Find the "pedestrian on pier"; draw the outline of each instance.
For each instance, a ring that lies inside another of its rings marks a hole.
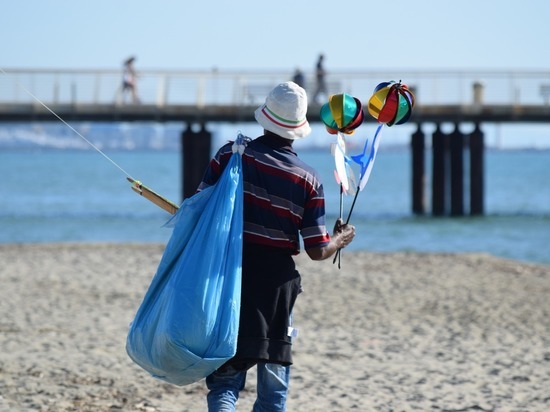
[[[123,68],[122,91],[122,98],[125,103],[126,98],[126,94],[129,92],[132,98],[132,102],[135,104],[140,102],[137,92],[137,74],[134,67],[134,63],[136,58],[133,56],[124,61]]]
[[[324,55],[320,54],[317,61],[316,68],[316,88],[312,100],[316,103],[321,103],[317,100],[321,94],[325,95],[328,99],[328,91],[326,83],[326,73],[324,67]]]

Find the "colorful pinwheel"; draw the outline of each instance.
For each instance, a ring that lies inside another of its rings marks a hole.
[[[355,181],[350,165],[351,159],[346,156],[346,144],[345,135],[350,135],[354,133],[355,129],[361,125],[364,119],[364,113],[360,100],[350,95],[343,93],[344,94],[331,95],[328,102],[321,107],[321,118],[326,127],[328,133],[337,135],[337,141],[333,148],[333,154],[335,158],[336,174],[336,180],[340,184],[343,191],[347,192],[353,189],[350,181]]]
[[[410,118],[415,101],[414,96],[407,86],[400,82],[391,81],[387,82],[383,82],[377,85],[368,103],[368,112],[380,123],[386,124],[390,127],[395,124],[399,125],[407,122]]]
[[[364,119],[364,113],[361,102],[360,100],[350,95],[344,93],[342,94],[333,95],[329,97],[329,102],[322,106],[320,115],[322,120],[330,134],[336,134],[339,132],[350,135],[353,134],[355,129],[361,125]]]
[[[415,101],[413,93],[409,90],[407,85],[400,82],[390,81],[378,84],[375,88],[373,94],[369,100],[368,105],[368,112],[380,123],[376,130],[372,143],[369,148],[368,139],[365,143],[364,150],[360,155],[352,156],[352,160],[356,163],[360,165],[359,183],[351,209],[346,223],[348,223],[358,194],[365,186],[371,173],[378,149],[380,133],[384,123],[389,127],[395,124],[399,125],[407,122],[410,118]]]
[[[369,100],[368,105],[368,112],[380,123],[376,130],[372,143],[369,148],[368,139],[365,143],[364,150],[360,155],[352,156],[352,160],[361,166],[358,188],[347,220],[348,223],[358,192],[364,188],[368,180],[375,160],[379,145],[379,139],[381,130],[384,124],[391,126],[395,124],[399,125],[407,122],[410,118],[415,101],[413,93],[409,90],[407,85],[400,82],[390,81],[378,84],[375,88],[373,94]]]

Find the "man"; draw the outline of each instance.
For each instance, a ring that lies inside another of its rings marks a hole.
[[[243,154],[244,222],[241,312],[236,356],[205,379],[209,390],[207,398],[209,411],[234,411],[239,392],[244,388],[247,369],[257,365],[257,397],[253,411],[285,411],[291,364],[292,310],[296,299],[301,290],[300,277],[292,257],[300,252],[300,234],[306,252],[312,260],[323,260],[329,258],[340,248],[346,247],[355,237],[355,228],[338,220],[335,225],[332,237],[327,233],[325,225],[325,209],[323,187],[315,170],[300,160],[292,148],[293,141],[307,136],[312,131],[306,118],[307,98],[304,89],[293,82],[286,82],[275,87],[267,97],[265,103],[255,111],[255,118],[264,129],[264,135],[248,142]],[[199,191],[217,182],[232,153],[231,142],[219,149],[206,172]]]
[[[328,94],[326,82],[325,77],[326,74],[323,63],[324,59],[324,55],[320,54],[317,61],[316,68],[315,73],[316,71],[316,88],[313,96],[313,100],[315,103],[319,103],[319,96],[322,94],[327,95],[324,97],[328,98]]]

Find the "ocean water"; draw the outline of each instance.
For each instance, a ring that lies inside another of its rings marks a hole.
[[[21,149],[0,149],[0,172],[3,188],[0,203],[0,243],[70,242],[167,242],[172,231],[162,226],[169,217],[167,213],[132,191],[126,179],[126,173],[177,203],[181,202],[181,160],[178,151],[126,150],[111,151],[107,154],[122,170],[94,150],[51,150],[25,148]],[[550,264],[550,150],[487,150],[485,162],[485,216],[446,217],[416,216],[411,213],[410,152],[406,147],[387,149],[381,147],[368,184],[358,196],[351,219],[357,230],[357,237],[347,250],[456,252],[482,252],[523,261]],[[318,169],[324,181],[329,227],[339,215],[339,188],[333,176],[333,159],[328,150],[299,150],[299,156]],[[426,190],[429,210],[431,170],[427,152],[426,173],[428,185]],[[348,214],[353,197],[344,195],[344,219]]]

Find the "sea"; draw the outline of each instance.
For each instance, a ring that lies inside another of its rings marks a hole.
[[[179,149],[180,125],[172,129],[168,126],[78,125],[76,133],[64,126],[38,125],[30,126],[14,124],[0,128],[0,175],[2,179],[2,195],[0,199],[0,243],[92,242],[133,243],[151,242],[166,243],[171,235],[171,229],[164,226],[170,215],[134,192],[125,177],[131,176],[177,204],[182,201],[182,161]],[[356,239],[346,250],[384,252],[406,251],[415,252],[477,252],[526,262],[550,264],[550,148],[487,148],[485,158],[485,213],[481,216],[468,216],[468,176],[464,177],[466,215],[461,217],[434,217],[430,215],[430,189],[431,173],[430,150],[426,151],[426,192],[427,214],[418,216],[411,212],[411,155],[407,144],[386,144],[383,139],[367,186],[357,196],[349,222],[356,226]],[[324,183],[328,227],[341,215],[347,219],[354,197],[351,193],[340,198],[340,189],[334,177],[334,161],[330,151],[330,141],[333,137],[328,136],[325,146],[297,146],[298,156],[317,169]],[[224,139],[217,131],[213,149]],[[361,150],[361,144],[351,150]]]

